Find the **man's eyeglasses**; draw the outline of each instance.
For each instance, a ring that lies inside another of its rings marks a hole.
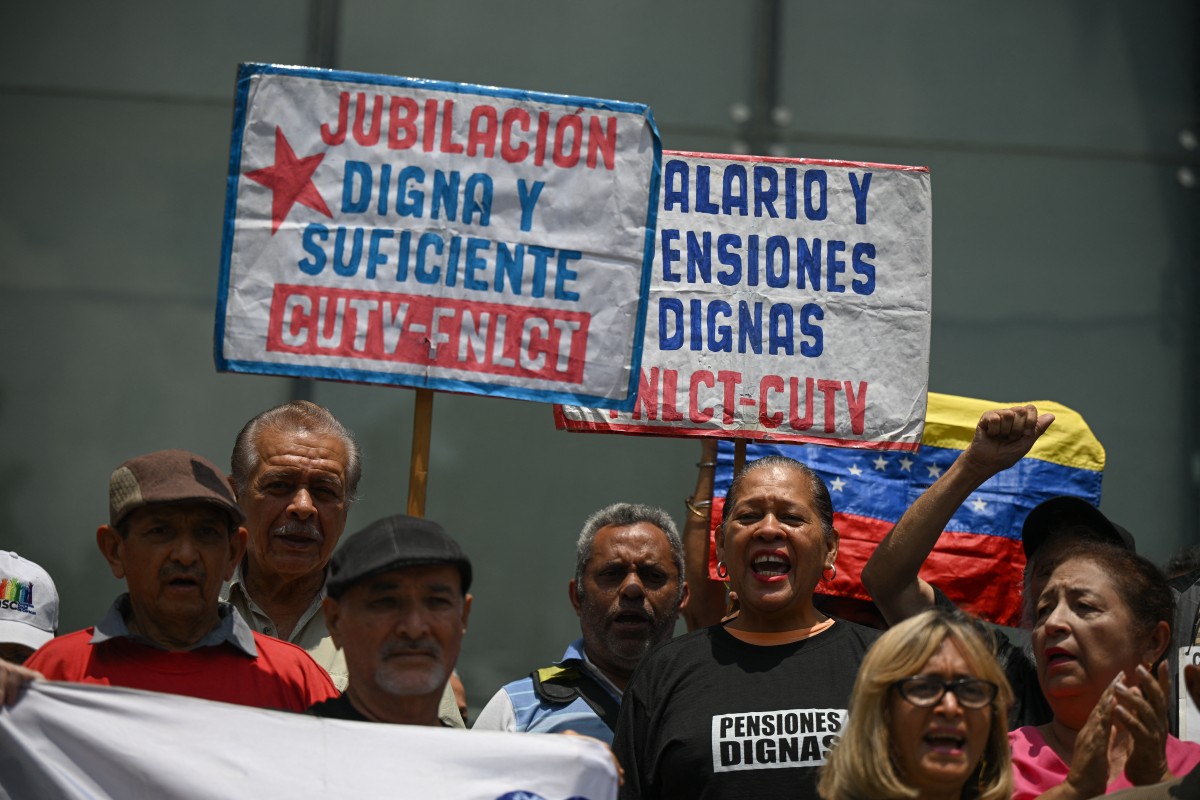
[[[936,705],[948,690],[954,694],[959,704],[966,708],[979,709],[986,707],[996,698],[999,686],[989,681],[972,678],[963,678],[947,681],[931,676],[914,676],[897,681],[893,684],[903,699],[917,706],[928,707]]]

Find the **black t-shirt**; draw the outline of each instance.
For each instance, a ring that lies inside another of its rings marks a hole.
[[[624,800],[703,800],[768,797],[816,798],[816,775],[846,722],[848,702],[860,662],[880,631],[840,620],[822,634],[786,645],[760,646],[745,644],[718,625],[670,640],[642,659],[625,693],[612,749],[625,770],[625,782],[618,796]]]
[[[354,707],[345,693],[335,698],[317,703],[308,708],[305,713],[320,717],[354,721],[371,722]]]
[[[336,698],[314,704],[304,712],[310,715],[327,718],[364,722],[377,722],[366,717],[357,710],[350,701],[344,692]],[[450,727],[440,720],[436,723],[442,727]]]

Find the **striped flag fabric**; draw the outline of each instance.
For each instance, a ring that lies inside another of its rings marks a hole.
[[[1106,453],[1080,414],[1055,402],[1035,401],[1039,413],[1054,413],[1056,420],[1023,460],[987,481],[957,510],[922,569],[921,577],[937,587],[962,608],[997,624],[1017,626],[1020,620],[1022,576],[1025,564],[1020,530],[1028,513],[1039,503],[1056,495],[1077,495],[1098,507]],[[818,592],[863,600],[870,599],[858,576],[873,550],[917,497],[926,490],[969,444],[980,416],[986,411],[1026,403],[1001,403],[929,392],[926,422],[920,449],[916,453],[752,442],[747,445],[746,462],[772,454],[786,455],[808,465],[823,478],[830,491],[840,543],[837,578],[819,585]],[[720,521],[725,497],[733,476],[734,444],[728,440],[719,443],[713,502],[713,532]],[[709,575],[716,580],[715,546],[710,548]]]

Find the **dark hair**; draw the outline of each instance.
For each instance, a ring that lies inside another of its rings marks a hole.
[[[724,529],[729,520],[728,511],[736,502],[737,495],[742,491],[743,485],[748,475],[756,471],[773,467],[779,467],[795,469],[802,473],[808,480],[814,508],[819,516],[826,538],[833,535],[833,511],[831,497],[823,480],[808,466],[794,459],[780,455],[769,455],[745,464],[734,478],[727,493],[722,512],[721,528]]]
[[[328,409],[309,401],[298,400],[268,409],[247,422],[237,437],[231,457],[231,478],[239,497],[246,488],[258,465],[258,443],[263,433],[268,430],[287,432],[306,431],[314,434],[335,436],[342,441],[346,451],[345,479],[347,503],[356,499],[357,486],[361,475],[361,457],[358,444],[351,432],[340,423]]]
[[[1088,560],[1100,567],[1130,612],[1136,632],[1140,635],[1146,635],[1160,622],[1166,622],[1173,630],[1175,603],[1166,579],[1161,570],[1147,558],[1118,546],[1094,542],[1078,542],[1065,547],[1053,555],[1050,560],[1038,565],[1039,574],[1048,575],[1068,560]],[[1038,598],[1030,596],[1027,600],[1027,615],[1033,618]]]

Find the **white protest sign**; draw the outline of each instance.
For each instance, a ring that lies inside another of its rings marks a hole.
[[[0,796],[43,800],[140,797],[167,800],[249,797],[264,800],[306,797],[339,798],[427,797],[448,800],[616,800],[617,772],[606,746],[589,737],[483,732],[335,720],[121,688],[40,681],[32,683],[13,707],[0,707]]]
[[[667,151],[664,157],[656,251],[637,404],[630,414],[566,405],[556,409],[556,423],[567,430],[667,435],[701,435],[904,450],[918,448],[924,422],[928,381],[932,262],[930,177],[927,168],[849,162],[745,157]]]
[[[1184,669],[1189,665],[1200,665],[1200,646],[1190,645],[1179,648],[1178,671],[1176,678],[1177,695],[1176,700],[1179,716],[1179,739],[1200,743],[1200,708],[1191,698],[1187,690]]]
[[[653,241],[661,151],[652,116],[645,105],[356,73],[244,63],[237,82],[214,352],[219,370],[390,384],[536,400],[630,408],[636,387]]]

